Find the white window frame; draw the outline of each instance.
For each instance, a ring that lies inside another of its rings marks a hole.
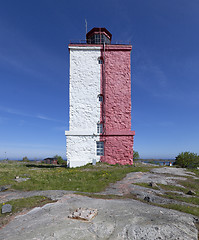
[[[96,144],[96,155],[99,156],[104,156],[104,142],[102,141],[97,141]]]
[[[97,123],[97,133],[100,133],[98,134],[103,133],[103,123]]]
[[[100,56],[98,59],[98,63],[101,64],[103,64],[103,60]]]
[[[98,62],[99,64],[103,64],[103,60],[101,59],[99,59]]]
[[[101,94],[98,95],[99,102],[103,102],[103,95]]]

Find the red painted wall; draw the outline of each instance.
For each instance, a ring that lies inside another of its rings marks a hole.
[[[114,164],[118,163],[122,165],[124,165],[129,164],[129,165],[133,164],[133,136],[129,135],[130,136],[112,136],[108,135],[110,136],[101,136],[101,141],[104,141],[105,149],[104,153],[105,155],[100,157],[102,162],[106,162],[110,164]]]
[[[104,141],[104,145],[105,149],[104,156],[101,157],[101,161],[104,161],[113,164],[119,163],[124,165],[133,163],[133,139],[134,131],[131,131],[131,62],[130,58],[131,50],[131,45],[107,45],[105,51],[106,52],[102,51],[102,55],[104,59],[104,63],[103,68],[104,74],[102,74],[102,93],[104,96],[104,100],[102,110],[102,120],[104,123],[104,134],[100,137],[101,141]]]

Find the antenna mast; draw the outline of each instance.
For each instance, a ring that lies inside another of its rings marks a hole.
[[[87,20],[85,18],[85,23],[86,33],[87,35]],[[86,35],[85,36],[86,38]]]

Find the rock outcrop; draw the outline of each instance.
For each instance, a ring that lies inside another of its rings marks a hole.
[[[176,211],[153,206],[131,199],[113,199],[109,200],[103,199],[95,199],[83,196],[79,196],[74,194],[70,194],[62,197],[58,202],[48,204],[40,208],[35,208],[26,214],[18,216],[0,231],[0,239],[13,240],[13,239],[18,240],[24,239],[28,240],[37,239],[53,240],[57,239],[62,240],[77,239],[84,239],[88,240],[99,239],[104,240],[106,239],[119,240],[131,239],[142,240],[140,239],[149,240],[157,239],[162,240],[197,240],[197,231],[194,225],[194,219],[192,215],[190,215]],[[98,213],[95,218],[89,222],[68,218],[68,217],[75,209],[80,208],[88,208],[97,209]]]

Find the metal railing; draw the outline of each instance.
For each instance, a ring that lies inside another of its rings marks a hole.
[[[92,43],[86,40],[70,40],[69,43],[72,44],[89,44],[94,45],[92,44],[100,45],[105,44],[103,43],[105,42],[99,43]],[[132,45],[131,41],[126,41],[118,40],[114,40],[116,41],[111,41],[111,43],[105,43],[107,45]]]

